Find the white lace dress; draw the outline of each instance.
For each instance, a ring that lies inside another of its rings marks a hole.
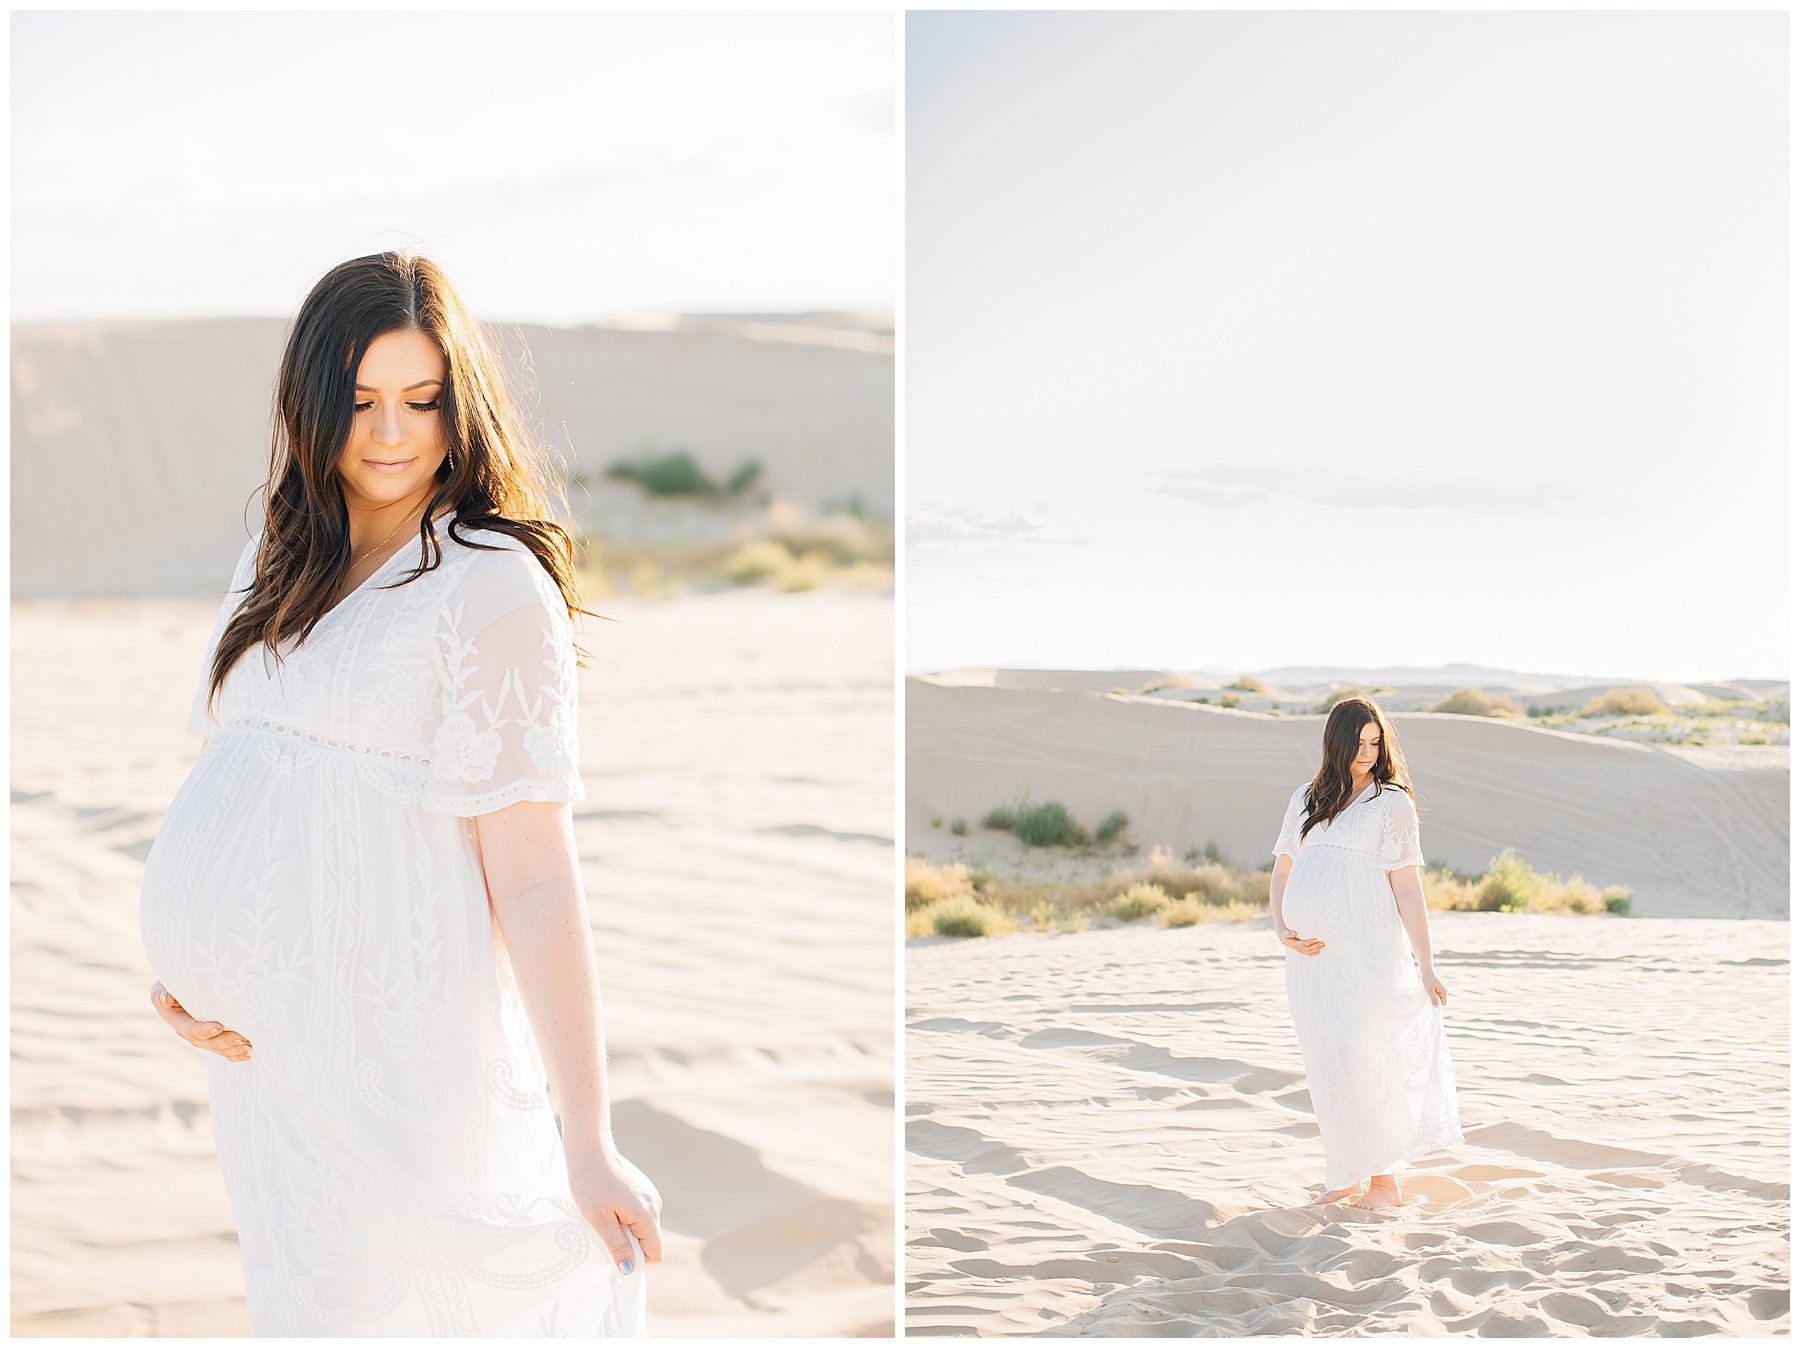
[[[400,589],[382,589],[412,569],[418,549],[407,546],[343,601],[278,666],[256,647],[233,667],[209,715],[204,676],[189,729],[211,737],[169,809],[145,866],[141,930],[155,973],[193,1016],[242,1031],[254,1046],[245,1064],[208,1056],[216,1149],[239,1229],[250,1316],[257,1335],[558,1336],[644,1334],[644,1274],[623,1277],[572,1202],[541,1061],[491,918],[472,817],[521,801],[579,800],[573,636],[559,592],[526,549],[490,531],[468,536],[505,547],[494,553],[458,545],[440,525],[444,564]],[[241,557],[212,642],[253,577],[254,539]]]
[[[1281,901],[1284,920],[1300,937],[1324,941],[1316,957],[1287,950],[1286,975],[1290,1009],[1301,1048],[1308,1088],[1323,1146],[1327,1189],[1343,1188],[1378,1174],[1397,1174],[1409,1162],[1462,1140],[1443,1013],[1425,993],[1386,873],[1422,863],[1416,811],[1409,793],[1374,783],[1332,822],[1315,825],[1301,840],[1306,786],[1292,794],[1274,854],[1295,858]]]

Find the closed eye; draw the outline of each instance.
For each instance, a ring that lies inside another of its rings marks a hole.
[[[436,399],[431,401],[422,403],[410,402],[407,405],[415,411],[426,412],[438,410],[440,406],[440,402]]]

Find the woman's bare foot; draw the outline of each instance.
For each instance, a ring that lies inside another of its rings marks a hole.
[[[1314,1201],[1314,1205],[1324,1205],[1338,1202],[1348,1196],[1360,1193],[1362,1186],[1360,1182],[1343,1188],[1326,1192]]]
[[[1377,1175],[1371,1177],[1368,1188],[1361,1198],[1349,1204],[1352,1208],[1368,1210],[1399,1206],[1403,1200],[1395,1177],[1391,1175]]]

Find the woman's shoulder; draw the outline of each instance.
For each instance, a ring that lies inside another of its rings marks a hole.
[[[1416,806],[1410,790],[1395,783],[1385,783],[1379,796],[1388,811],[1404,814],[1416,813]]]
[[[479,607],[504,609],[531,603],[543,603],[566,613],[560,592],[536,554],[522,541],[498,530],[466,526],[452,531],[447,524],[439,527],[446,569],[454,573],[453,596],[479,601]]]

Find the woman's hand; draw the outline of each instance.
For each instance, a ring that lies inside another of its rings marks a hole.
[[[598,1144],[587,1146],[571,1146],[565,1151],[572,1194],[580,1211],[605,1244],[621,1273],[635,1273],[634,1255],[623,1228],[628,1228],[636,1237],[646,1262],[661,1262],[663,1250],[659,1218],[663,1202],[651,1181],[634,1165],[610,1146]]]
[[[1284,929],[1278,933],[1281,943],[1288,948],[1309,956],[1316,956],[1325,948],[1322,940],[1299,937],[1296,933]]]
[[[159,981],[151,989],[151,1004],[161,1018],[185,1040],[194,1046],[220,1055],[234,1062],[246,1061],[250,1055],[251,1044],[246,1038],[216,1022],[200,1022],[191,1017]]]
[[[1447,1006],[1447,990],[1442,982],[1436,976],[1434,972],[1427,972],[1422,975],[1422,982],[1432,1004],[1436,1006]]]

